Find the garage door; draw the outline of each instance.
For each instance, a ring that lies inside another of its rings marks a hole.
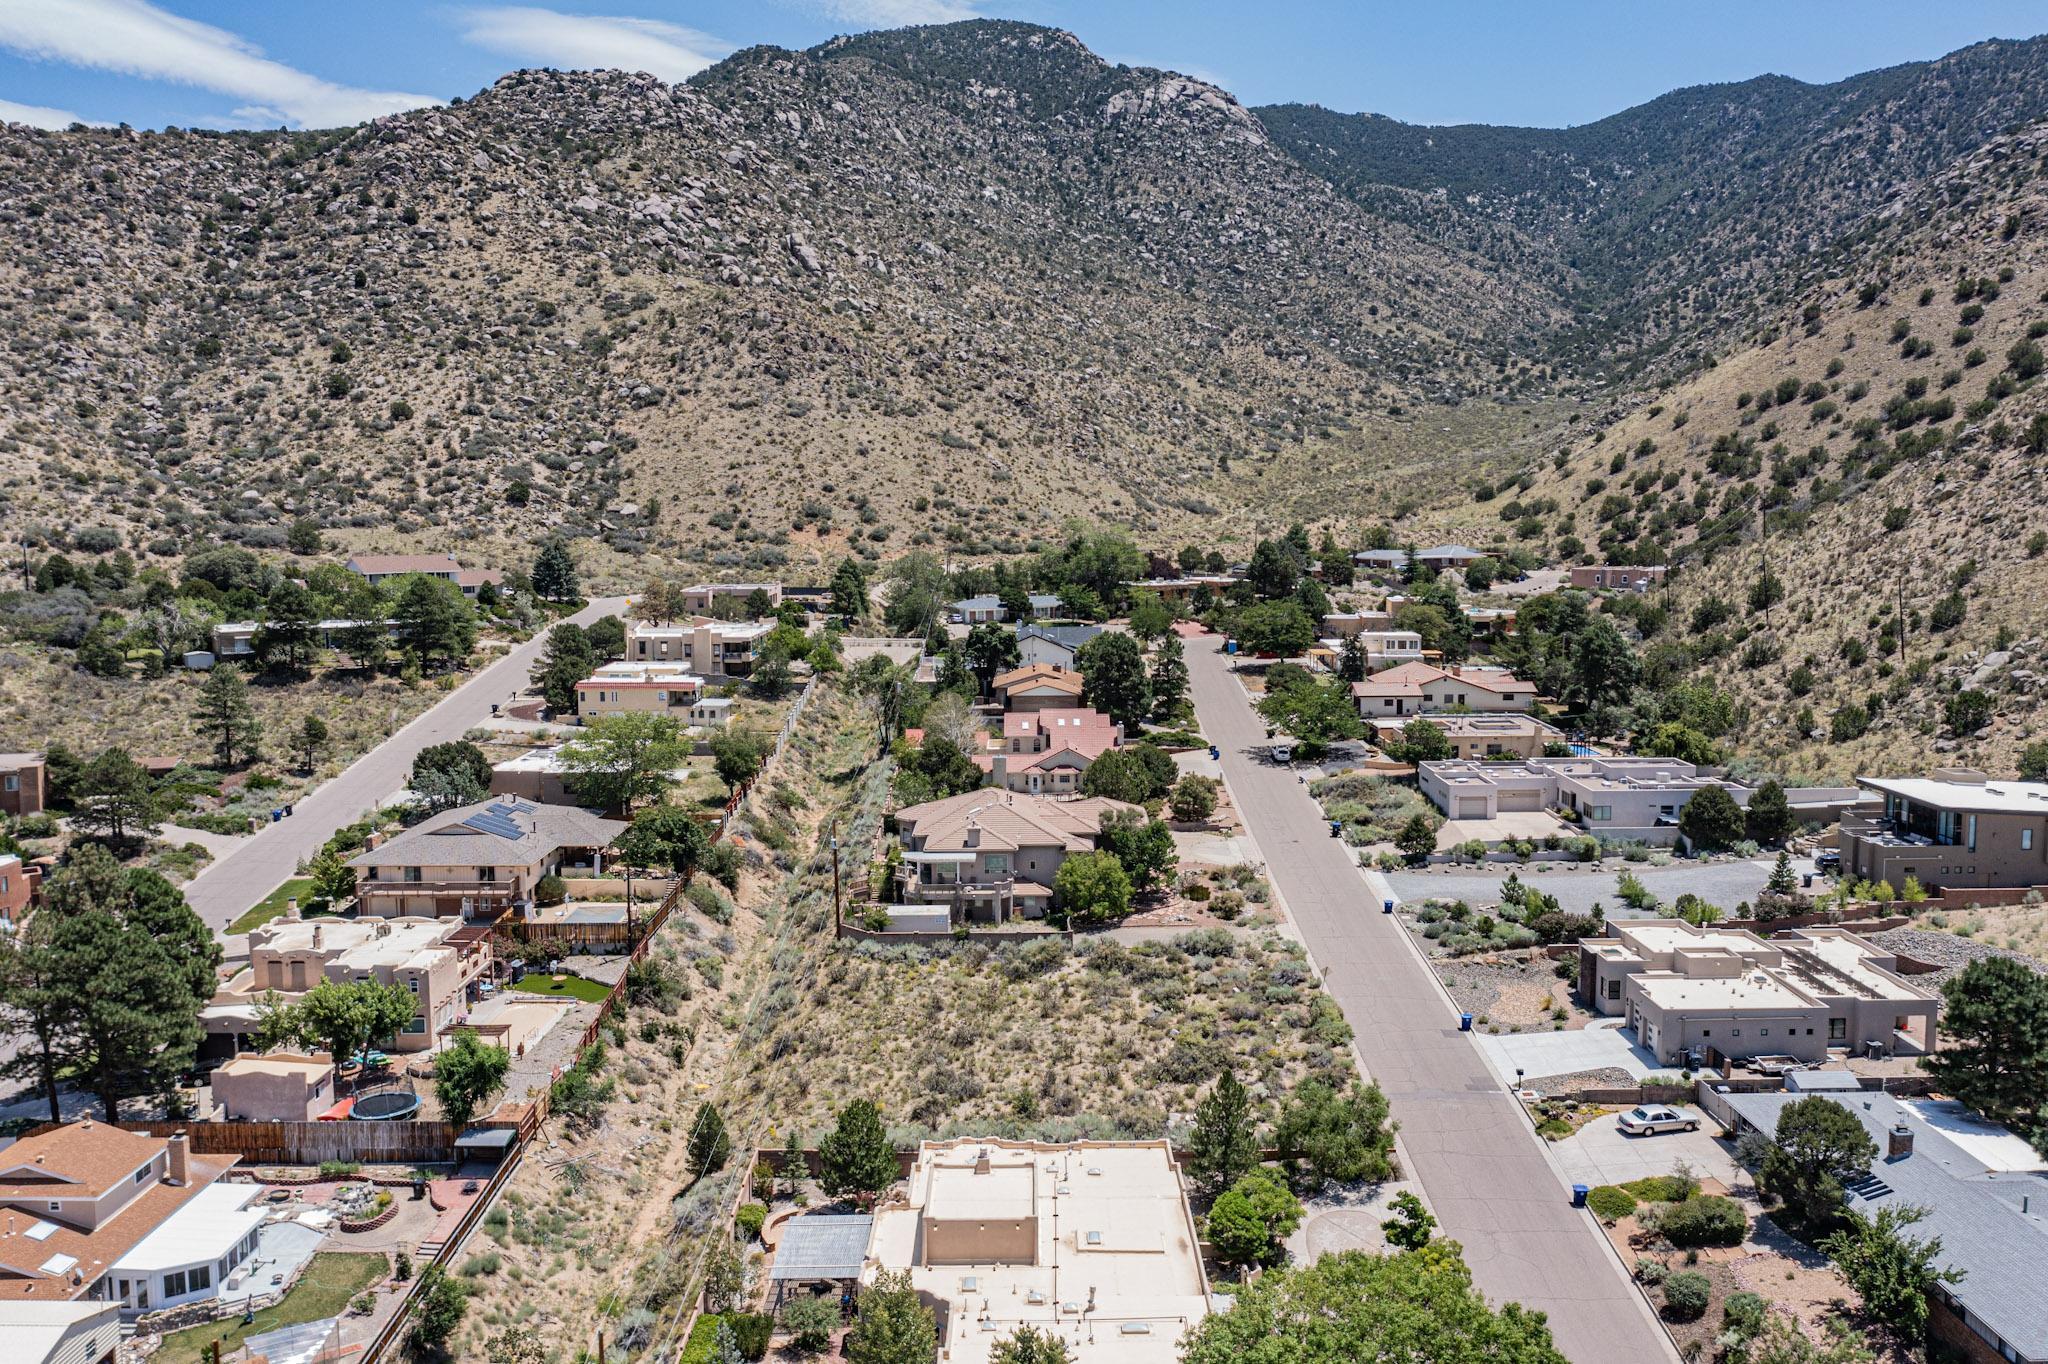
[[[1502,812],[1517,811],[1522,812],[1542,810],[1542,793],[1538,791],[1501,791],[1497,797],[1497,809]]]
[[[1482,820],[1487,818],[1487,800],[1483,797],[1458,799],[1456,818]]]

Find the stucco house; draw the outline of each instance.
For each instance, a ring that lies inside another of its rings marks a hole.
[[[627,621],[625,662],[635,664],[678,664],[702,678],[748,677],[758,661],[760,644],[777,626],[776,620],[728,621],[699,617],[684,622],[658,623],[635,619]]]
[[[405,915],[495,919],[505,911],[531,909],[535,885],[544,877],[587,865],[593,873],[601,871],[603,852],[629,825],[571,805],[546,805],[507,795],[441,813],[386,840],[376,839],[347,863],[356,870],[359,913],[385,917]]]
[[[1517,678],[1505,669],[1457,665],[1442,669],[1422,662],[1409,661],[1352,684],[1352,696],[1362,719],[1372,722],[1383,718],[1457,710],[1485,712],[1532,712],[1535,706],[1536,685]]]
[[[682,723],[703,692],[704,679],[691,672],[687,664],[676,662],[647,663],[615,662],[599,666],[591,675],[575,684],[576,712],[579,723],[595,717],[634,713],[667,715]]]
[[[1079,705],[1084,686],[1080,672],[1041,662],[996,675],[991,682],[991,693],[996,703],[1007,712],[1073,708]]]
[[[1900,889],[1909,873],[1927,887],[2048,887],[2048,783],[1996,780],[1977,770],[1954,768],[1936,770],[1923,777],[1858,778],[1867,802],[1843,817],[1840,834],[1843,872],[1870,881],[1883,881]]]
[[[902,904],[950,905],[954,921],[1006,922],[1017,917],[1040,918],[1053,903],[1052,885],[1059,866],[1069,854],[1092,851],[1104,818],[1114,809],[1142,813],[1136,805],[1096,798],[1063,801],[986,788],[902,809],[896,813],[902,856],[896,888]]]
[[[1000,733],[989,748],[970,755],[977,766],[990,773],[994,786],[1034,795],[1067,796],[1079,794],[1083,775],[1096,758],[1123,745],[1123,727],[1106,715],[1087,707],[1006,712]]]

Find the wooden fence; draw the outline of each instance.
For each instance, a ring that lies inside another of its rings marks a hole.
[[[181,1122],[121,1122],[118,1127],[159,1139],[185,1132],[191,1153],[202,1156],[237,1155],[248,1165],[316,1165],[329,1161],[380,1164],[422,1164],[451,1160],[459,1131],[453,1124],[436,1121],[221,1122],[194,1120]],[[51,1130],[57,1125],[45,1124],[31,1130],[31,1135]]]

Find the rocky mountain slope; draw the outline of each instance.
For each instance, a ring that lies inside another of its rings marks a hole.
[[[1574,128],[1418,127],[1371,115],[1340,115],[1314,106],[1284,105],[1254,111],[1279,143],[1373,212],[1424,227],[1556,282],[1577,316],[1554,340],[1558,354],[1624,374],[1670,348],[1696,357],[1748,322],[1752,309],[1798,297],[1816,282],[1834,242],[1917,183],[2015,126],[2048,116],[2048,39],[1983,42],[1933,61],[1909,63],[1818,86],[1778,76],[1680,90],[1602,120]]]
[[[1249,467],[1306,446],[1319,467],[1365,478],[1406,445],[1412,406],[1555,386],[1514,359],[1555,316],[1539,288],[1349,202],[1273,145],[1258,121],[1222,91],[1169,73],[1108,67],[1065,34],[1018,24],[978,23],[841,40],[808,53],[748,50],[679,88],[631,74],[516,73],[472,100],[339,132],[291,135],[0,132],[0,295],[8,338],[1,424],[13,519],[45,526],[109,523],[164,551],[217,531],[261,546],[308,514],[363,541],[477,537],[509,544],[557,525],[630,554],[657,543],[680,556],[758,569],[937,542],[970,552],[1021,547],[1074,513],[1178,530],[1213,515]]]

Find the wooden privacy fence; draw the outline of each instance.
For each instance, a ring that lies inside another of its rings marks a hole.
[[[437,1121],[219,1122],[194,1120],[183,1122],[121,1122],[120,1128],[161,1139],[185,1132],[193,1155],[238,1155],[249,1165],[317,1165],[324,1162],[419,1164],[451,1160],[459,1130],[452,1124]],[[51,1131],[54,1125],[44,1124],[32,1132]]]

